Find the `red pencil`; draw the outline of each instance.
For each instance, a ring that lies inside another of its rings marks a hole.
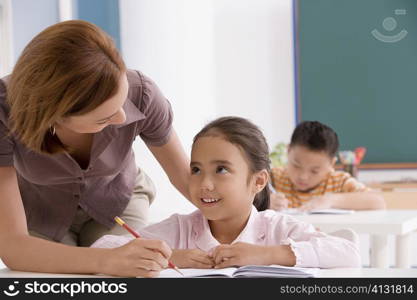
[[[119,225],[123,227],[133,235],[134,237],[139,238],[140,238],[140,235],[135,231],[120,218],[121,217],[116,216],[114,219]],[[168,265],[171,269],[172,268],[178,272],[182,275],[184,276],[184,275],[172,262],[168,261]]]
[[[364,157],[366,152],[366,148],[364,147],[358,147],[354,150],[355,156],[355,164],[358,165],[359,165],[362,160]]]

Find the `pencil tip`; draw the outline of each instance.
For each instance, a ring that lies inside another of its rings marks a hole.
[[[175,270],[183,276],[186,276],[177,268],[179,267],[174,267]]]

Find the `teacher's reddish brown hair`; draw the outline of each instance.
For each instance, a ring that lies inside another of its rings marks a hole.
[[[9,79],[7,91],[7,101],[10,107],[10,133],[14,135],[30,149],[37,152],[50,154],[67,150],[57,137],[53,135],[50,129],[60,118],[84,114],[93,110],[116,93],[120,76],[126,71],[125,65],[112,39],[105,32],[95,25],[85,21],[77,20],[72,20],[55,24],[47,28],[32,39],[19,58]]]

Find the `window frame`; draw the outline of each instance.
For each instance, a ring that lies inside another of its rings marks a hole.
[[[0,0],[0,40],[2,41],[0,44],[0,78],[8,74],[12,71],[13,61],[13,50],[12,27],[12,13],[11,0]]]

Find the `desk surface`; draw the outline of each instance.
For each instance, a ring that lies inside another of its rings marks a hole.
[[[98,275],[76,274],[67,274],[47,273],[25,272],[11,270],[6,267],[7,268],[1,268],[0,271],[0,278],[14,278],[12,277],[21,278],[108,278],[113,276]]]
[[[358,233],[377,234],[393,234],[395,235],[408,233],[417,229],[417,210],[373,210],[369,211],[357,211],[352,214],[341,215],[321,214],[314,214],[292,215],[298,219],[313,224],[321,230],[328,232],[344,228],[350,228]]]
[[[417,278],[417,268],[399,269],[401,268],[339,268],[335,269],[321,269],[317,277],[326,278],[333,278],[338,277],[349,278],[353,277],[370,278],[388,278],[401,277],[405,278],[409,277],[413,278]]]
[[[338,268],[334,269],[320,269],[316,277],[331,278],[339,277],[344,278],[348,277],[350,278],[354,277],[387,278],[402,277],[407,278],[417,278],[417,268],[402,269],[394,268]],[[110,278],[113,276],[96,275],[74,274],[64,274],[42,273],[12,271],[6,268],[4,269],[0,269],[0,278]]]
[[[371,188],[378,189],[380,189],[384,191],[391,191],[395,189],[417,189],[417,180],[412,180],[414,181],[397,181],[377,182],[366,182],[366,185]]]

